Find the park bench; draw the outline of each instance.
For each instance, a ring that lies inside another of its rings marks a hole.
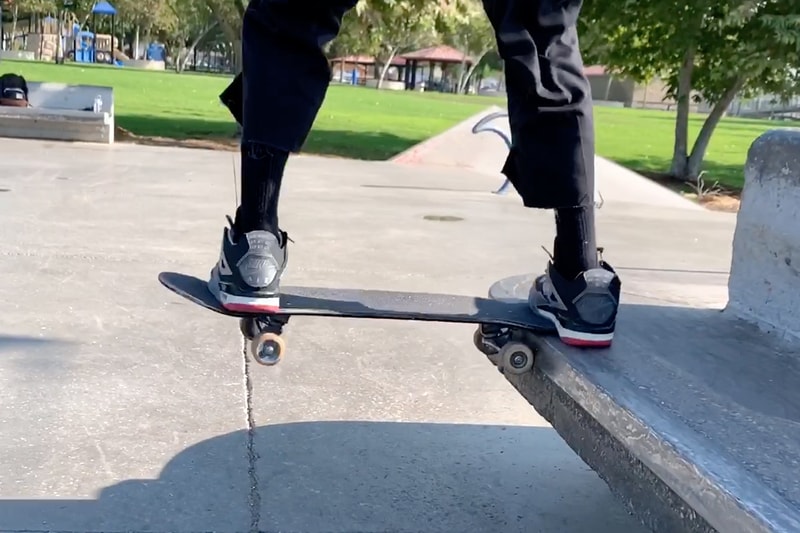
[[[112,88],[99,86],[36,82],[28,81],[29,93],[28,98],[31,108],[0,106],[0,136],[5,137],[91,142],[110,144],[114,142],[114,97]],[[98,114],[93,111],[94,100],[99,95],[102,100],[102,110]]]
[[[800,532],[800,245],[800,130],[773,130],[759,137],[750,147],[745,172],[745,188],[735,227],[727,305],[722,309],[629,303],[623,298],[614,346],[606,350],[586,351],[567,347],[556,340],[540,339],[533,372],[506,376],[508,380],[555,429],[577,454],[602,477],[633,514],[654,531],[718,531],[722,533]],[[527,279],[520,276],[492,289],[496,298],[524,298]]]

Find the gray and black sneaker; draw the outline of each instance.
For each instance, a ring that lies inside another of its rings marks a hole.
[[[608,347],[612,343],[620,297],[621,283],[613,268],[601,258],[599,268],[587,270],[572,280],[565,279],[553,266],[553,262],[549,262],[545,273],[536,279],[529,295],[529,304],[532,309],[551,321],[555,326],[562,342],[571,346],[586,347]]]
[[[280,278],[286,266],[288,257],[286,245],[288,238],[287,234],[281,231],[278,235],[261,230],[238,234],[234,224],[228,216],[231,226],[224,229],[219,261],[212,270],[208,284],[209,289],[225,309],[236,312],[271,313],[280,313]]]

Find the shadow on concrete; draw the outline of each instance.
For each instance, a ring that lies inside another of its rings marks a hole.
[[[73,357],[76,349],[80,343],[73,340],[54,338],[47,338],[16,335],[0,334],[0,359],[12,369],[25,373],[25,375],[50,376],[56,377],[61,375],[70,368],[74,361]],[[2,427],[0,427],[0,438],[2,438]],[[0,529],[4,526],[0,520]]]
[[[49,344],[52,345],[60,345],[69,344],[70,341],[55,339],[17,335],[0,334],[0,352],[10,350],[22,348],[31,348]]]
[[[156,479],[131,479],[105,488],[92,500],[37,499],[0,501],[0,526],[9,530],[114,531],[389,531],[533,531],[589,533],[638,530],[594,473],[575,458],[551,428],[448,424],[337,421],[279,424],[226,434],[192,445],[169,461]],[[75,465],[76,474],[100,465]]]

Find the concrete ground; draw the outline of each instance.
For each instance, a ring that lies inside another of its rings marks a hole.
[[[155,278],[160,270],[174,270],[204,276],[217,257],[224,219],[236,206],[231,153],[121,145],[103,147],[2,139],[0,143],[0,226],[2,290],[0,317],[0,531],[211,531],[234,532],[453,531],[614,533],[643,531],[606,487],[472,345],[472,327],[463,325],[295,317],[287,331],[288,355],[278,368],[259,367],[244,356],[236,321],[193,306],[164,289]],[[285,283],[480,294],[496,279],[543,268],[546,257],[540,246],[552,247],[552,213],[524,210],[516,198],[490,195],[501,178],[465,170],[299,157],[289,163],[281,207],[281,223],[294,239]],[[626,294],[640,298],[724,300],[734,216],[656,200],[628,198],[623,187],[599,214],[601,244],[608,248],[606,258],[619,268]],[[669,237],[670,228],[695,228],[696,238]],[[426,220],[428,215],[460,217],[450,222]]]

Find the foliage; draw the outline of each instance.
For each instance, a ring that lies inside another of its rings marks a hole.
[[[480,1],[476,0],[464,0],[451,16],[443,20],[441,35],[443,41],[470,57],[472,64],[469,69],[465,69],[463,65],[458,87],[458,92],[464,92],[469,81],[481,64],[485,56],[496,48],[496,41],[494,31]]]
[[[580,26],[586,62],[604,64],[609,70],[644,83],[657,76],[667,83],[669,96],[678,101],[675,134],[675,147],[670,173],[680,179],[694,181],[697,177],[714,128],[734,98],[763,92],[774,93],[784,97],[800,92],[797,69],[789,68],[800,60],[800,0],[627,0],[612,3],[601,0],[586,0]],[[688,110],[691,99],[708,102],[712,109],[690,152],[688,148]]]
[[[694,181],[700,173],[713,132],[734,99],[767,92],[780,99],[800,93],[800,0],[619,0],[585,0],[578,27],[585,64],[602,64],[611,72],[645,83],[657,77],[667,82],[667,96],[677,100],[670,173],[681,180]],[[491,28],[479,0],[359,0],[355,8],[345,16],[339,37],[327,46],[326,52],[333,55],[364,54],[378,58],[381,80],[394,56],[411,49],[438,44],[450,44],[475,60],[472,69],[463,64],[458,88],[464,90],[470,78],[488,68],[501,69]],[[242,18],[248,0],[110,0],[119,12],[116,30],[120,43],[132,43],[142,38],[164,42],[177,69],[181,71],[195,46],[224,50],[240,62]],[[54,15],[63,5],[63,0],[0,0],[7,17],[13,17],[12,32],[18,30],[16,21],[32,13]],[[691,101],[701,101],[711,109],[698,129],[693,129],[694,143],[689,144],[689,132],[694,121],[688,112]],[[87,22],[94,0],[75,0],[74,10],[79,22]]]

